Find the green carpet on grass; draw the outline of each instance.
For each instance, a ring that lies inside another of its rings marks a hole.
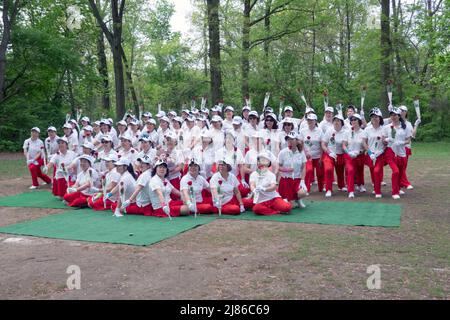
[[[370,202],[352,202],[318,201],[304,201],[307,206],[305,209],[295,209],[289,214],[269,216],[260,216],[250,212],[246,212],[239,216],[232,216],[222,215],[222,219],[253,220],[271,221],[301,223],[358,226],[389,227],[399,227],[401,217],[402,209],[401,205]]]
[[[192,216],[175,218],[171,221],[167,218],[161,218],[129,215],[119,218],[114,217],[110,211],[106,212],[95,212],[89,209],[82,209],[48,216],[35,220],[16,224],[0,228],[0,233],[72,240],[144,246],[153,244],[214,220],[216,217],[209,216],[207,217],[203,216],[196,219]]]
[[[28,192],[11,196],[3,197],[0,198],[0,206],[9,207],[18,207],[39,208],[62,209],[67,209],[68,207],[62,203],[62,201],[57,197],[53,196],[51,192],[47,191],[39,191],[35,190],[37,191]]]

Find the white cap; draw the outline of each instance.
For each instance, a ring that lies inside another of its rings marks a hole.
[[[83,126],[83,130],[92,132],[93,131],[93,127],[89,125],[88,125],[84,127]]]
[[[172,121],[176,121],[180,123],[180,124],[184,122],[183,121],[182,117],[176,116],[175,116]]]
[[[161,118],[165,116],[166,116],[166,115],[165,111],[159,111],[156,116],[156,117]]]
[[[211,122],[221,122],[223,121],[221,117],[217,115],[214,115],[211,120]]]
[[[122,120],[118,122],[117,125],[127,126],[127,125],[126,121]]]
[[[120,158],[119,160],[115,162],[115,165],[118,166],[123,165],[128,166],[132,163],[131,162],[128,158],[123,157],[125,158]]]
[[[187,113],[188,114],[191,112],[187,109],[183,109],[182,112],[183,113]]]
[[[150,142],[151,140],[149,136],[145,135],[141,135],[141,138],[140,136],[139,141]]]
[[[90,122],[90,121],[89,117],[85,116],[86,117],[82,117],[81,120],[82,121]]]
[[[404,105],[403,105],[399,107],[400,110],[406,112],[408,112],[408,108]]]
[[[164,160],[160,159],[158,160],[157,160],[154,166],[157,167],[161,165],[166,165],[167,167],[167,164]]]
[[[100,121],[100,125],[104,124],[111,125],[111,122],[107,119],[101,119]]]
[[[95,150],[95,146],[91,143],[87,141],[88,142],[84,142],[82,146],[82,147],[87,148],[93,150]]]
[[[100,126],[101,122],[100,124],[100,120],[99,122],[98,120],[94,122],[94,125],[99,126]]]
[[[402,114],[401,113],[401,110],[399,108],[395,107],[394,106],[390,112],[391,113],[389,114],[394,113],[398,115]]]
[[[139,124],[138,120],[134,119],[132,121],[131,120],[129,124],[132,125],[138,126]]]
[[[209,109],[207,108],[202,108],[201,111],[201,113],[204,113],[209,114]]]
[[[266,107],[264,111],[264,113],[270,112],[268,113],[273,113],[273,108],[270,107]]]
[[[167,114],[174,117],[177,117],[177,113],[175,111],[171,111]]]
[[[68,139],[64,136],[65,137],[60,137],[57,139],[57,143],[59,143],[61,141],[66,142],[64,143],[69,144]]]
[[[145,156],[139,158],[136,160],[144,163],[149,164],[153,163],[152,162],[152,160],[149,156],[145,155]]]
[[[334,113],[334,108],[331,106],[329,106],[325,108],[325,112],[329,112]]]
[[[102,141],[102,140],[111,142],[113,141],[111,136],[107,134],[106,135],[102,135],[100,141]]]
[[[344,119],[342,115],[338,114],[334,116],[333,119],[334,121],[334,119],[338,119],[342,121],[344,121]]]
[[[144,117],[148,117],[151,118],[152,117],[152,113],[150,112],[144,112],[142,116]]]
[[[372,109],[371,108],[369,116],[376,115],[380,117],[382,117],[383,116],[381,110],[378,108],[376,107]]]
[[[258,118],[259,115],[258,115],[257,111],[253,110],[255,111],[250,111],[249,116],[250,118],[250,116],[254,116]]]
[[[318,117],[317,119],[317,115],[313,113],[309,113],[306,118],[308,120],[316,120],[317,122]]]
[[[311,112],[315,113],[315,110],[313,108],[309,107],[307,107],[305,111],[305,113],[310,113]]]
[[[166,138],[170,138],[172,140],[177,140],[177,136],[174,132],[169,130],[164,136]]]
[[[284,118],[281,122],[283,123],[287,123],[294,124],[294,122],[292,118],[288,117]]]
[[[165,115],[163,116],[159,119],[160,123],[162,121],[167,121],[165,122],[170,123],[170,119],[166,116]]]
[[[265,118],[269,117],[273,118],[276,123],[277,121],[277,117],[274,113],[270,113],[266,115]]]
[[[264,158],[270,161],[271,161],[271,158],[267,152],[263,151],[264,152],[259,153],[257,157],[257,159],[262,158]]]
[[[350,118],[357,118],[358,120],[362,120],[361,116],[358,114],[357,113],[353,114]]]
[[[288,138],[293,139],[298,139],[299,137],[297,133],[293,131],[292,131],[288,133],[285,138],[287,140]]]
[[[207,131],[205,131],[201,134],[201,138],[205,138],[212,139],[212,138]]]
[[[77,125],[77,121],[75,119],[71,119],[69,122],[74,124]]]
[[[117,162],[119,159],[117,155],[118,154],[110,154],[104,157],[103,158],[102,160],[107,161]]]
[[[30,130],[33,131],[35,131],[39,133],[40,133],[40,129],[38,127],[34,127]]]
[[[128,141],[132,142],[132,138],[133,139],[130,134],[126,133],[120,137],[121,141],[122,139],[126,140],[130,140]]]
[[[231,106],[227,106],[224,110],[224,112],[230,111],[234,112],[234,108]]]
[[[246,110],[251,111],[251,108],[250,107],[246,105],[246,107],[245,105],[242,109],[242,111],[244,111]]]
[[[63,126],[64,129],[67,129],[65,128],[69,129],[73,129],[71,125],[69,123],[65,123]]]
[[[50,131],[58,132],[57,131],[57,130],[54,126],[50,126],[49,128],[48,126],[47,132]]]
[[[155,119],[151,118],[152,119],[148,119],[146,122],[146,124],[152,124],[156,126],[156,122]]]
[[[89,161],[90,165],[92,166],[92,165],[94,161],[94,160],[91,156],[87,155],[82,155],[78,158],[81,160],[81,159],[85,159],[85,160]]]
[[[293,108],[291,106],[287,106],[284,108],[284,112],[288,111],[292,111],[293,113]]]
[[[243,120],[242,119],[240,116],[235,116],[234,115],[232,124],[235,125],[242,125]]]
[[[196,120],[194,116],[189,116],[185,119],[186,121],[195,122],[195,120]]]

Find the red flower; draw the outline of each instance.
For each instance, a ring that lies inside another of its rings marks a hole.
[[[395,126],[391,125],[391,129],[394,129],[394,127]]]
[[[167,186],[167,181],[165,181],[163,182],[164,186]]]
[[[350,128],[352,129],[352,131],[356,130],[353,128],[355,127]]]
[[[188,185],[191,186],[192,186],[192,181],[188,181]]]
[[[377,140],[381,140],[381,137],[379,136],[378,135]]]
[[[135,152],[134,148],[133,150],[132,148],[131,153],[134,154]]]
[[[323,91],[323,96],[326,96],[324,97],[328,96],[328,91],[326,90]]]
[[[237,149],[239,148],[235,147],[234,148],[234,152],[237,152]]]
[[[65,168],[65,164],[63,163],[61,163],[61,167],[64,169]]]
[[[332,135],[333,139],[335,137],[335,133],[333,133]]]
[[[44,149],[44,146],[41,146],[41,150]]]
[[[307,136],[307,139],[310,140],[312,138],[309,136]]]
[[[119,160],[121,157],[121,155],[118,155]]]
[[[120,183],[121,186],[124,186],[124,182],[122,180]]]
[[[60,155],[60,153],[61,152],[57,151],[57,154]]]
[[[267,139],[267,140],[266,144],[269,145],[271,141],[271,139]]]
[[[220,185],[222,185],[223,181],[221,180],[219,180],[218,183]]]

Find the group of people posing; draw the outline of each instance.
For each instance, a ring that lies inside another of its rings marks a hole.
[[[211,110],[206,108],[182,110],[180,117],[175,111],[159,111],[155,120],[150,112],[143,113],[139,119],[129,113],[114,127],[112,119],[104,119],[91,123],[89,118],[83,117],[80,122],[73,119],[64,124],[62,137],[57,135],[57,129],[52,126],[47,129],[48,137],[40,141],[40,128],[31,128],[31,137],[24,142],[24,152],[32,179],[32,190],[39,186],[38,177],[52,186],[52,192],[71,207],[90,207],[95,210],[112,210],[116,216],[131,214],[164,217],[174,217],[182,215],[215,213],[237,215],[249,209],[260,215],[272,215],[290,212],[295,207],[306,207],[301,200],[311,192],[312,185],[317,184],[318,192],[325,192],[325,197],[331,197],[336,183],[339,190],[348,193],[348,198],[355,198],[355,192],[365,193],[364,167],[369,167],[375,198],[381,198],[385,165],[391,168],[392,196],[396,200],[405,192],[401,189],[414,189],[406,175],[408,158],[411,154],[411,140],[416,134],[420,119],[413,125],[407,120],[408,110],[406,106],[389,108],[389,117],[385,118],[378,107],[370,110],[368,123],[353,105],[347,107],[346,118],[332,107],[325,107],[323,120],[319,121],[315,109],[307,107],[303,118],[294,118],[293,107],[286,106],[282,117],[277,117],[271,107],[265,107],[261,115],[246,105],[238,115],[233,107],[214,106]],[[53,168],[53,179],[46,175]]]

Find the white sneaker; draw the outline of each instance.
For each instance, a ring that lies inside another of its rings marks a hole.
[[[337,182],[335,181],[333,181],[333,185],[337,185]]]
[[[123,215],[117,207],[116,210],[114,212],[114,216],[117,217],[123,217]]]
[[[360,187],[359,185],[359,190],[362,194],[363,193],[367,191],[363,185],[362,185]]]
[[[325,197],[331,197],[332,196],[332,192],[331,191],[327,191]]]
[[[32,190],[33,190],[38,188],[39,187],[33,185],[28,188]]]
[[[392,198],[396,200],[400,199],[400,196],[398,195],[393,195]]]
[[[411,185],[408,185],[406,189],[409,190],[411,190],[415,188]]]
[[[354,197],[354,192],[350,192],[348,196],[348,198],[354,198],[355,196]]]
[[[306,208],[306,206],[301,199],[299,200],[297,200],[298,207],[301,208]]]
[[[342,189],[338,189],[343,192],[347,192],[348,191],[347,187],[343,187]]]
[[[377,194],[376,193],[375,198],[378,199],[382,198],[382,194]]]
[[[388,184],[386,182],[382,181],[381,184],[381,186],[385,186]]]
[[[373,189],[372,194],[375,194],[375,191]]]
[[[405,192],[402,190],[400,190],[399,193],[401,195],[405,195]]]

